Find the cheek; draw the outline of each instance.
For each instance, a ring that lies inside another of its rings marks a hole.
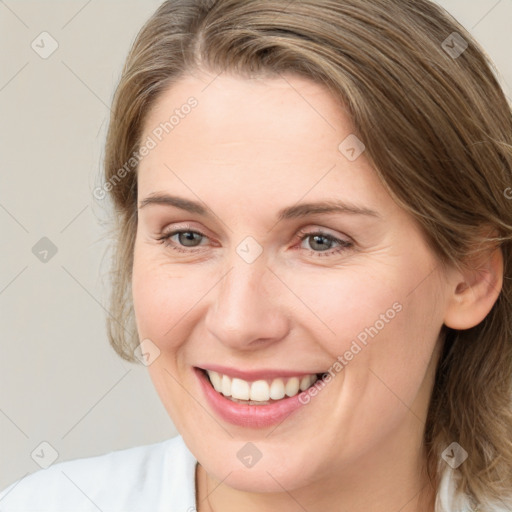
[[[155,256],[156,249],[152,248],[139,248],[135,247],[132,283],[132,295],[138,333],[141,339],[148,338],[158,345],[161,351],[173,349],[182,342],[182,338],[186,339],[184,330],[198,310],[198,306],[207,291],[215,282],[213,276],[211,284],[206,273],[198,269],[193,271],[185,265],[171,264],[165,260],[165,256]]]
[[[368,330],[376,324],[378,332],[387,330],[394,319],[399,316],[400,300],[403,295],[403,284],[397,276],[386,275],[383,265],[374,264],[373,268],[368,266],[348,264],[345,268],[331,269],[316,269],[305,272],[290,271],[287,275],[283,275],[283,281],[287,283],[290,289],[284,289],[279,292],[281,296],[287,297],[288,305],[296,310],[295,319],[300,323],[300,327],[308,329],[311,339],[319,341],[334,359],[349,349],[353,340],[358,340],[363,348],[373,338]]]
[[[419,267],[427,270],[425,262],[411,257],[400,261],[347,264],[342,268],[332,268],[317,266],[284,266],[274,269],[278,279],[269,272],[262,274],[265,283],[259,291],[262,300],[268,304],[268,311],[277,309],[291,319],[291,327],[308,333],[306,337],[317,344],[335,361],[339,355],[347,354],[347,359],[364,361],[361,354],[371,347],[377,363],[401,364],[406,357],[426,359],[430,346],[422,341],[440,327],[431,321],[436,317],[431,277],[414,290],[415,283],[419,280]],[[149,338],[163,351],[172,351],[185,342],[193,326],[197,328],[209,304],[215,301],[215,285],[219,278],[218,268],[213,265],[187,264],[168,263],[165,254],[155,255],[157,249],[135,244],[132,290],[135,314],[140,339]]]
[[[414,412],[414,416],[421,419],[425,415],[435,366],[431,362],[442,325],[442,310],[438,301],[435,277],[430,282],[426,281],[412,292],[412,288],[406,280],[381,304],[381,308],[372,315],[366,315],[366,323],[360,332],[368,344],[363,345],[355,338],[361,350],[346,367],[346,374],[349,385],[355,396],[359,390],[358,398],[364,410],[360,411],[369,429],[378,417],[387,418],[388,426],[396,425]],[[391,309],[383,309],[391,305]]]
[[[352,396],[371,401],[376,398],[374,407],[378,410],[384,398],[397,400],[390,389],[399,394],[407,404],[413,401],[424,378],[442,325],[442,299],[437,292],[439,284],[435,273],[430,274],[433,262],[420,254],[390,262],[363,266],[348,266],[344,269],[326,270],[303,274],[291,272],[284,280],[310,310],[301,305],[301,315],[296,315],[302,329],[308,329],[308,339],[321,345],[324,352],[328,353],[332,362],[331,370],[337,374],[341,372],[345,374],[345,385],[350,388]]]
[[[188,375],[184,371],[184,351],[191,327],[195,322],[197,303],[211,285],[206,282],[204,273],[191,272],[184,266],[170,264],[158,256],[155,248],[135,247],[132,283],[133,302],[139,339],[149,339],[160,349],[160,354],[147,368],[154,386],[162,402],[178,431],[189,431],[192,427],[186,422],[201,419],[201,411],[196,411],[191,406],[189,393],[183,393],[183,386],[189,387]]]

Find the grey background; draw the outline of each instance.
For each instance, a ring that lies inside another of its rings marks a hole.
[[[142,23],[161,2],[156,0],[0,1],[0,230],[1,234],[0,289],[1,350],[0,363],[0,489],[57,458],[56,462],[159,441],[177,434],[160,401],[143,366],[122,362],[108,345],[104,327],[108,291],[105,277],[108,267],[104,221],[108,211],[102,201],[95,200],[92,191],[98,184],[110,103],[126,53]],[[497,65],[506,94],[512,98],[512,0],[444,0],[439,2],[473,33]],[[38,37],[45,30],[59,44],[56,51],[44,60],[31,46],[34,39],[40,53],[51,49],[51,39],[45,39],[44,48]],[[53,256],[50,248],[43,262],[47,242],[39,242],[46,236],[58,250]]]

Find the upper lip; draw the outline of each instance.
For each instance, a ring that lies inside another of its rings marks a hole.
[[[234,368],[213,364],[209,364],[197,368],[204,370],[214,371],[221,374],[226,375],[232,378],[238,378],[247,381],[252,382],[252,381],[272,379],[283,377],[301,377],[307,375],[313,375],[324,372],[315,372],[313,371],[309,372],[281,369],[272,369],[250,370],[242,370],[238,368]]]

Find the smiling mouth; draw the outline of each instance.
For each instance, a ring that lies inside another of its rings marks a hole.
[[[269,405],[292,397],[312,387],[317,381],[323,377],[324,373],[313,374],[291,377],[284,377],[264,380],[248,381],[238,378],[233,378],[215,371],[200,369],[204,374],[214,390],[226,398],[234,402],[249,405]]]

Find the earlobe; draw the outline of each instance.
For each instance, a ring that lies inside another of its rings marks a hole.
[[[454,272],[451,284],[451,291],[447,301],[447,305],[444,322],[447,327],[459,330],[468,329],[477,325],[489,314],[501,291],[503,282],[503,253],[499,247],[478,256],[466,263],[464,269]]]

